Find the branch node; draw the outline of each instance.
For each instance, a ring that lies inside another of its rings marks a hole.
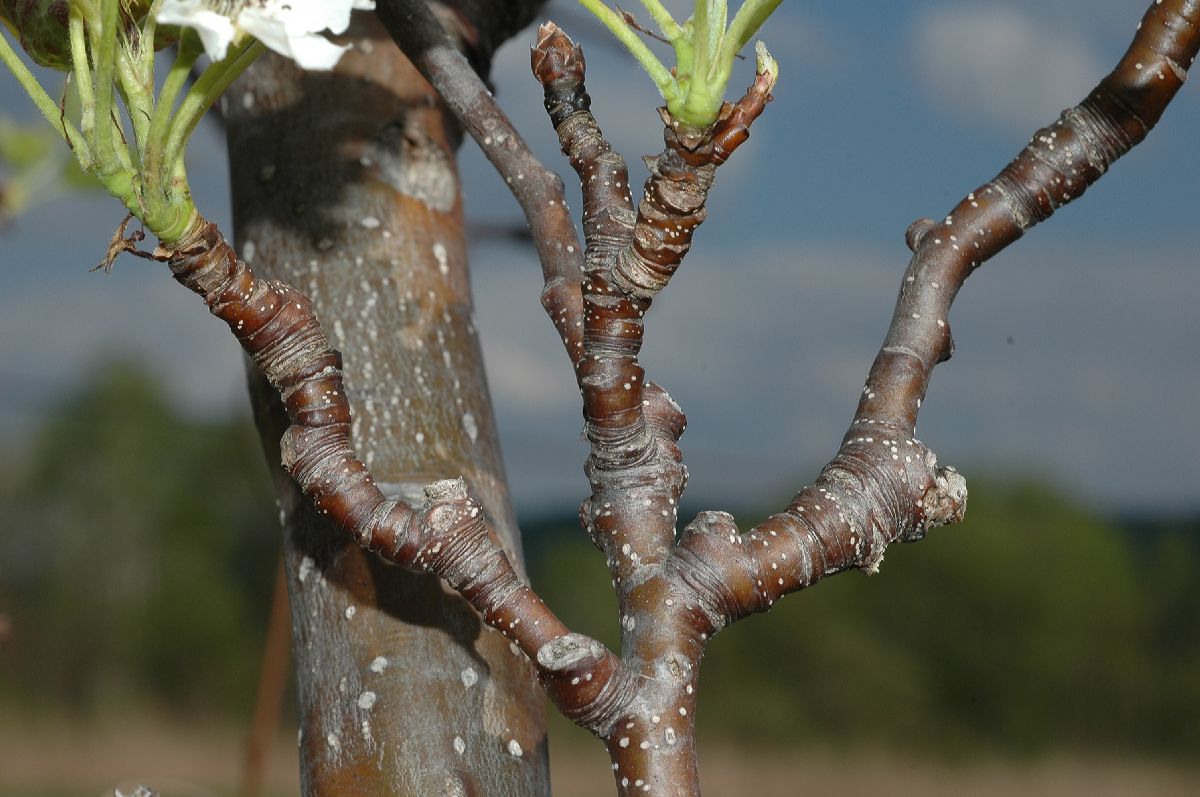
[[[595,640],[579,633],[570,633],[554,639],[542,646],[537,653],[537,662],[547,673],[559,673],[578,668],[583,663],[599,660],[603,654],[603,646]]]
[[[912,223],[907,229],[905,235],[906,244],[910,250],[915,253],[921,244],[926,235],[937,224],[929,218],[919,218]]]
[[[869,556],[858,566],[862,572],[869,576],[878,574],[885,557],[888,541],[879,524],[872,520],[869,527],[872,542],[869,548]]]
[[[622,677],[621,662],[613,653],[594,639],[578,633],[567,633],[548,642],[538,649],[536,659],[542,681],[550,698],[564,715],[597,736],[604,737],[627,705],[635,687],[628,677]]]
[[[961,522],[965,516],[968,494],[966,480],[954,467],[937,468],[934,485],[922,498],[921,505],[924,515],[924,529]],[[936,457],[929,451],[929,456],[933,461],[929,463],[931,467],[936,465]]]

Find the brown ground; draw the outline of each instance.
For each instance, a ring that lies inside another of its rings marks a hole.
[[[1194,797],[1200,794],[1200,772],[1184,772],[1164,767],[1118,762],[1090,762],[1063,760],[1027,765],[974,763],[956,767],[926,763],[911,764],[897,758],[874,757],[856,762],[825,756],[749,755],[726,749],[708,749],[702,755],[702,787],[710,797],[819,797],[826,794],[841,797],[1138,797]],[[581,754],[552,760],[552,776],[556,797],[611,797],[613,790],[605,761]]]
[[[835,756],[811,753],[760,755],[713,747],[702,755],[705,793],[714,797],[780,797],[834,795],[841,797],[961,797],[1073,797],[1190,797],[1200,794],[1200,771],[1124,761],[1061,759],[1021,765],[1008,762],[976,762],[955,766],[925,762],[911,763],[895,757],[875,756],[851,763]],[[129,786],[141,777],[162,788],[164,797],[214,797],[232,794],[240,773],[245,733],[140,720],[101,730],[44,726],[20,728],[0,719],[0,797],[99,797],[119,785]],[[551,765],[556,797],[611,797],[613,789],[607,762],[601,750],[559,744]],[[294,738],[281,738],[272,754],[267,774],[268,796],[294,795],[299,791]]]

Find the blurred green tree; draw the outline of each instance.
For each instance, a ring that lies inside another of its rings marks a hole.
[[[117,362],[99,366],[81,392],[52,410],[36,437],[1,466],[0,507],[10,529],[36,529],[37,545],[22,533],[0,535],[0,592],[7,593],[13,625],[10,642],[0,662],[0,693],[9,703],[44,708],[48,703],[86,713],[152,700],[168,703],[175,710],[243,712],[250,707],[263,621],[269,604],[270,578],[279,547],[276,519],[271,516],[267,478],[249,424],[199,421],[181,416],[153,379],[130,364]]]

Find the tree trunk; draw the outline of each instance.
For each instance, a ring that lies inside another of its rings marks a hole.
[[[353,443],[386,494],[420,505],[423,484],[463,475],[514,563],[520,561],[519,537],[508,496],[472,313],[455,154],[460,135],[453,118],[372,17],[363,15],[348,34],[354,45],[333,73],[304,73],[277,57],[262,57],[225,97],[237,248],[261,275],[286,282],[305,292],[346,364],[347,388],[354,414]],[[304,795],[533,795],[550,793],[541,696],[530,664],[436,577],[391,566],[356,545],[314,510],[279,464],[279,439],[288,422],[268,385],[255,373],[250,386],[281,507],[299,694],[302,784]]]

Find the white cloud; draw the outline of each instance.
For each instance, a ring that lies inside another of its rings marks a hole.
[[[1093,53],[1089,42],[1059,25],[1047,24],[1036,15],[1011,6],[963,7],[943,6],[926,10],[917,16],[910,40],[913,61],[923,87],[936,103],[967,120],[999,125],[1027,133],[1054,120],[1062,109],[1076,104],[1109,71]]]
[[[959,353],[936,373],[919,431],[945,462],[969,468],[979,462],[1055,473],[1062,486],[1111,506],[1184,506],[1194,498],[1194,468],[1175,440],[1179,427],[1161,419],[1187,417],[1200,382],[1187,352],[1198,326],[1181,285],[1194,282],[1184,244],[1161,242],[1152,250],[1134,241],[1089,246],[1043,233],[1022,243],[1019,253],[1005,253],[968,282],[951,316]],[[682,442],[692,477],[687,498],[715,507],[774,498],[815,475],[814,466],[831,456],[849,419],[864,377],[882,339],[907,258],[903,247],[786,238],[764,240],[733,255],[711,245],[698,248],[650,312],[643,361],[648,377],[663,384],[687,412],[690,427]],[[536,304],[537,266],[496,249],[478,258],[479,323],[515,494],[534,504],[576,495],[582,451],[577,442],[579,404],[560,346]],[[556,487],[536,486],[550,474]]]

